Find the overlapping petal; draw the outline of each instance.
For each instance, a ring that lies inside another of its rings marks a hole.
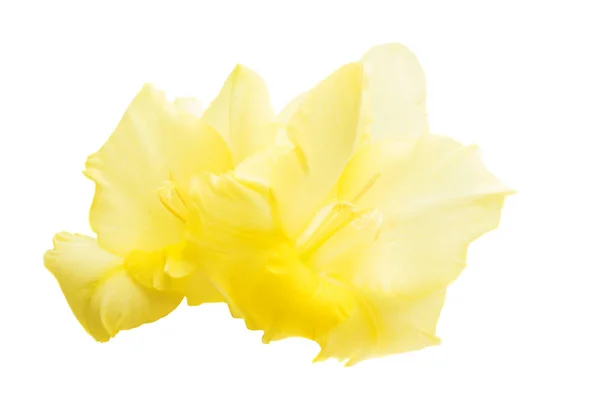
[[[425,77],[419,62],[412,52],[403,45],[397,43],[375,46],[364,55],[361,61],[365,75],[365,91],[361,119],[361,123],[368,127],[368,131],[372,140],[377,141],[384,139],[402,141],[409,141],[429,132],[426,107],[426,94]]]
[[[224,172],[232,168],[231,156],[226,144],[217,132],[209,126],[201,124],[200,120],[188,111],[187,107],[179,107],[166,101],[164,94],[147,84],[132,102],[114,132],[100,150],[88,158],[85,174],[96,183],[96,191],[90,213],[90,225],[97,235],[100,246],[112,253],[124,257],[133,250],[153,252],[181,240],[185,225],[164,206],[159,197],[159,189],[174,179],[183,184],[200,171]]]
[[[228,77],[221,91],[206,111],[202,118],[203,122],[215,129],[224,138],[231,152],[233,161],[236,165],[248,157],[271,146],[274,140],[276,127],[267,88],[261,77],[253,71],[239,64]]]
[[[446,137],[428,135],[420,138],[413,149],[402,143],[376,142],[364,148],[353,158],[338,185],[338,197],[342,200],[353,199],[359,207],[376,209],[382,213],[382,221],[377,237],[368,250],[356,250],[347,264],[347,277],[373,290],[412,296],[424,294],[445,287],[459,275],[466,263],[467,246],[474,240],[497,227],[505,197],[513,192],[490,173],[484,166],[478,148],[464,146]]]
[[[345,362],[347,366],[353,365],[363,360],[422,349],[425,347],[438,345],[440,341],[436,334],[437,323],[445,298],[444,290],[416,299],[412,299],[381,297],[377,294],[368,294],[361,297],[359,306],[348,319],[331,331],[322,346],[322,350],[314,360],[321,361],[332,357]]]
[[[134,328],[157,320],[165,316],[177,307],[182,300],[182,296],[172,292],[163,292],[143,286],[132,277],[127,270],[121,257],[108,253],[99,247],[95,239],[87,236],[72,234],[63,232],[54,237],[54,249],[47,252],[44,257],[45,265],[57,280],[75,316],[88,333],[99,341],[107,341],[120,331]]]
[[[273,194],[276,200],[279,218],[286,233],[292,238],[298,236],[308,223],[332,190],[353,152],[357,137],[357,129],[362,91],[362,67],[357,63],[344,66],[310,91],[302,101],[287,126],[287,133],[294,147],[288,154],[280,158],[279,163],[273,168],[272,177]]]

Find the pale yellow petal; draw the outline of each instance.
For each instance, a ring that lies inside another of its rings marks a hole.
[[[218,289],[217,290],[206,274],[206,267],[210,262],[205,256],[204,250],[191,241],[184,241],[168,248],[168,256],[164,270],[171,280],[171,288],[185,296],[188,304],[193,306],[205,303],[224,302],[225,300]]]
[[[276,127],[274,120],[274,114],[271,106],[267,88],[261,77],[253,71],[239,64],[228,77],[220,93],[212,102],[202,117],[202,121],[215,129],[224,139],[228,145],[235,165],[257,152],[265,149],[273,144]]]
[[[357,128],[362,89],[362,67],[358,64],[350,64],[341,68],[310,91],[300,104],[287,127],[289,137],[295,148],[280,159],[274,170],[272,180],[273,191],[277,204],[279,218],[284,229],[290,238],[296,238],[308,224],[316,212],[320,209],[335,185],[352,154],[357,140]]]
[[[96,192],[90,212],[90,222],[93,230],[97,233],[99,245],[111,252],[124,257],[132,250],[155,251],[180,240],[184,226],[159,200],[159,189],[168,180],[175,180],[186,185],[192,175],[205,171],[219,173],[232,168],[231,159],[226,144],[214,130],[200,123],[199,119],[185,110],[166,102],[164,93],[146,85],[132,102],[114,132],[98,152],[88,158],[85,174],[96,183]]]
[[[379,141],[365,145],[355,153],[345,169],[338,183],[337,190],[337,196],[339,200],[351,202],[365,208],[381,208],[383,197],[387,196],[386,191],[390,191],[389,185],[400,185],[392,181],[399,170],[409,162],[413,146],[402,142],[388,141]]]
[[[107,341],[120,331],[134,328],[157,320],[167,315],[178,306],[182,297],[173,293],[163,292],[148,288],[136,282],[126,269],[122,259],[101,249],[94,238],[66,233],[60,233],[54,237],[54,249],[47,252],[44,257],[44,262],[47,268],[56,278],[74,315],[89,334],[99,341]]]
[[[300,105],[306,97],[306,93],[302,93],[290,101],[280,112],[276,117],[276,121],[278,126],[277,131],[275,138],[275,145],[280,146],[293,146],[293,144],[290,140],[288,136],[287,129],[287,125],[297,110]]]
[[[374,141],[383,139],[400,140],[410,140],[428,132],[428,126],[425,100],[426,94],[424,74],[419,63],[414,54],[401,44],[387,44],[375,47],[365,54],[362,60],[365,76],[365,91],[361,121],[362,125],[369,126],[370,137]]]
[[[351,200],[362,208],[376,208],[382,212],[384,220],[395,218],[408,218],[419,215],[447,203],[458,202],[475,197],[487,195],[507,195],[513,192],[493,175],[483,164],[479,150],[474,146],[464,146],[448,137],[429,135],[420,138],[413,149],[397,142],[383,142],[371,144],[363,149],[352,159],[340,180],[338,187],[338,196],[340,200]]]
[[[267,232],[271,232],[277,229],[270,200],[270,193],[257,182],[244,183],[232,173],[219,175],[207,174],[195,178],[192,182],[190,192],[191,198],[200,214],[201,226],[218,225],[235,230]],[[200,226],[200,230],[209,230]]]
[[[457,278],[466,265],[468,245],[474,240],[498,226],[504,197],[500,196],[484,196],[464,202],[451,204],[414,218],[387,222],[381,227],[378,239],[370,249],[356,250],[346,256],[346,279],[359,288],[373,290],[390,294],[401,294],[407,296],[420,296],[445,287]]]
[[[199,118],[203,115],[203,109],[201,103],[197,99],[191,98],[176,98],[174,102],[175,106],[181,109],[190,114]]]
[[[127,256],[125,264],[128,272],[139,282],[147,287],[165,291],[176,292],[186,297],[188,305],[199,305],[204,303],[221,302],[225,301],[218,290],[214,287],[204,272],[205,263],[202,251],[192,243],[186,241],[182,241],[157,252],[142,252],[136,251]]]
[[[348,267],[354,267],[356,263],[356,257],[360,252],[364,253],[372,248],[377,238],[381,221],[381,214],[375,210],[360,211],[349,204],[345,209],[340,209],[337,215],[331,216],[330,212],[320,223],[318,216],[329,210],[331,206],[325,207],[317,216],[314,222],[319,222],[319,227],[312,229],[313,222],[308,228],[312,233],[307,237],[304,233],[301,238],[302,242],[299,246],[300,250],[305,250],[315,243],[314,251],[305,256],[307,262],[316,273],[333,277],[351,285],[352,281],[349,272],[355,273]],[[333,208],[340,204],[333,204]]]
[[[338,187],[340,199],[354,199],[360,208],[375,208],[382,213],[382,221],[372,248],[356,249],[345,255],[343,261],[336,261],[337,267],[346,272],[346,280],[361,288],[411,296],[424,294],[444,287],[457,278],[465,266],[467,249],[471,242],[498,226],[504,199],[512,191],[491,174],[484,166],[477,148],[463,146],[448,138],[430,135],[419,138],[414,148],[408,148],[400,143],[374,142],[356,155],[345,172]]]
[[[221,176],[207,175],[198,176],[193,182],[191,189],[192,211],[190,222],[199,222],[190,226],[189,239],[201,252],[197,269],[193,274],[176,281],[176,287],[186,295],[189,304],[198,304],[210,298],[220,301],[225,300],[235,316],[239,316],[236,306],[233,305],[223,282],[228,283],[233,268],[239,268],[243,272],[251,265],[260,265],[266,261],[265,252],[282,239],[277,228],[268,194],[261,185],[254,182],[245,183],[234,176],[233,172]]]
[[[236,166],[234,173],[235,178],[248,185],[254,185],[266,189],[271,186],[272,172],[281,157],[288,153],[290,148],[289,146],[272,146],[266,150],[253,155]]]
[[[352,365],[364,360],[399,353],[412,351],[439,344],[440,340],[436,335],[436,329],[438,318],[444,303],[445,293],[443,290],[419,299],[386,298],[375,295],[364,295],[361,300],[360,308],[353,310],[353,314],[343,323],[331,331],[326,341],[321,343],[322,351],[314,361],[320,361],[329,358],[336,358],[342,361],[346,361],[346,365]]]
[[[513,190],[507,187],[488,170],[483,163],[479,149],[475,146],[464,146],[448,138],[430,135],[421,138],[404,169],[400,169],[395,173],[382,178],[382,184],[388,187],[390,191],[386,194],[382,194],[381,209],[384,214],[384,219],[390,218],[401,219],[416,216],[444,204],[463,201],[475,197],[492,195],[505,196],[513,193]]]

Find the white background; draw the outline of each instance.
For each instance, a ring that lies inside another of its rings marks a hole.
[[[200,1],[188,3],[116,2],[12,1],[0,2],[0,248],[0,401],[360,401],[600,401],[600,191],[600,80],[598,2],[594,1],[315,1]],[[96,344],[75,321],[53,277],[43,268],[42,257],[56,231],[65,230],[88,233],[87,214],[94,187],[81,173],[86,157],[105,141],[133,96],[147,80],[177,96],[195,95],[207,105],[237,62],[258,71],[267,80],[275,107],[311,86],[345,62],[356,60],[373,45],[393,41],[403,42],[418,55],[427,76],[431,131],[480,145],[489,168],[520,193],[508,199],[500,228],[472,245],[467,270],[450,289],[439,325],[442,346],[366,362],[347,370],[334,361],[310,364],[319,347],[305,340],[287,340],[263,346],[259,333],[246,330],[242,321],[230,319],[223,305],[181,308],[160,322],[120,334],[107,344]]]

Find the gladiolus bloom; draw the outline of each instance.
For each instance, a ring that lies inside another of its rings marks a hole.
[[[164,95],[147,85],[135,99],[108,142],[88,160],[86,173],[97,185],[89,220],[98,239],[65,233],[55,236],[55,248],[45,255],[45,265],[56,277],[77,319],[92,336],[103,342],[121,331],[157,320],[176,308],[185,296],[189,305],[225,301],[234,317],[243,318],[249,329],[264,331],[263,342],[301,336],[317,342],[322,349],[315,361],[334,357],[351,365],[366,359],[419,349],[440,343],[435,330],[447,288],[465,268],[469,243],[497,227],[505,198],[513,192],[485,169],[478,149],[430,132],[427,120],[425,78],[416,57],[401,44],[375,46],[360,61],[343,66],[313,88],[292,101],[275,117],[263,82],[253,71],[237,66],[221,92],[202,115],[193,101],[166,102]]]
[[[468,243],[497,226],[504,199],[511,191],[484,168],[477,147],[466,147],[448,138],[429,134],[425,109],[425,90],[422,72],[414,56],[401,45],[391,45],[374,48],[362,61],[344,66],[285,109],[290,118],[283,129],[288,138],[224,175],[204,174],[192,182],[190,197],[203,224],[191,233],[197,245],[204,250],[207,273],[232,308],[244,318],[249,328],[264,331],[264,342],[290,337],[304,337],[318,342],[322,349],[316,360],[334,357],[351,364],[369,358],[418,349],[439,343],[435,330],[447,287],[464,268]]]
[[[166,101],[164,94],[147,84],[134,99],[112,135],[99,151],[88,158],[84,174],[96,183],[96,190],[89,217],[91,226],[97,238],[63,232],[54,237],[54,249],[47,252],[44,259],[46,266],[56,277],[74,314],[89,334],[99,341],[107,341],[121,330],[130,329],[165,316],[178,306],[184,296],[190,305],[222,301],[222,296],[196,267],[197,251],[185,240],[189,216],[187,193],[191,178],[203,172],[225,173],[247,157],[271,145],[274,137],[273,114],[265,85],[259,75],[239,65],[228,78],[221,92],[202,116],[198,103],[188,99],[179,99],[172,103]]]

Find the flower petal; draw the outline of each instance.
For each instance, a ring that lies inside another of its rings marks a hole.
[[[190,194],[199,214],[203,226],[199,230],[209,231],[208,227],[217,225],[241,231],[255,232],[272,232],[277,228],[273,213],[268,191],[257,182],[244,183],[231,172],[223,175],[206,174],[197,177],[192,181]]]
[[[56,278],[75,316],[88,333],[99,341],[107,341],[120,331],[134,328],[157,320],[167,315],[180,304],[182,297],[173,293],[163,292],[148,288],[136,282],[126,270],[122,259],[101,249],[94,238],[62,232],[54,237],[54,249],[47,252],[44,257],[45,266]]]
[[[253,155],[237,165],[234,171],[234,177],[247,185],[260,187],[267,190],[271,185],[273,167],[274,169],[280,158],[289,152],[290,147],[286,146],[272,146],[266,150]]]
[[[271,341],[298,336],[317,341],[322,340],[331,330],[347,318],[354,306],[355,298],[351,289],[345,285],[316,274],[301,262],[292,246],[284,242],[270,248],[266,254],[266,262],[260,259],[246,260],[243,265],[229,265],[229,274],[224,274],[225,270],[214,276],[219,286],[228,296],[229,304],[244,318],[249,329],[264,331],[263,342],[267,343]]]
[[[412,351],[439,344],[441,340],[435,335],[438,318],[444,303],[445,293],[443,290],[419,299],[386,298],[375,295],[365,295],[362,299],[361,308],[355,309],[353,314],[349,318],[330,333],[326,341],[321,343],[322,349],[314,361],[321,361],[332,357],[342,361],[347,360],[347,367],[363,360],[398,353]]]
[[[430,135],[420,138],[412,152],[403,146],[395,147],[385,143],[372,143],[353,159],[338,186],[340,199],[353,199],[362,208],[373,208],[382,212],[382,221],[376,240],[371,248],[356,249],[344,256],[345,279],[360,288],[408,296],[419,296],[445,287],[459,275],[465,265],[468,245],[474,240],[498,226],[504,199],[512,191],[495,178],[484,166],[476,147],[465,147],[454,141],[444,137]],[[374,182],[369,177],[377,177]]]
[[[489,195],[508,195],[514,192],[488,171],[483,163],[478,148],[474,146],[464,146],[448,137],[429,135],[420,138],[413,149],[401,143],[387,142],[374,143],[364,148],[352,159],[340,180],[338,187],[338,196],[340,200],[351,200],[362,208],[376,208],[382,212],[384,220],[414,217],[445,204],[467,200],[475,197]]]
[[[157,190],[168,180],[174,179],[186,185],[192,175],[203,171],[222,172],[232,168],[229,152],[221,137],[211,128],[201,124],[198,118],[166,101],[164,95],[147,84],[132,102],[112,135],[99,151],[88,158],[85,174],[96,183],[96,192],[90,212],[90,224],[98,236],[98,243],[110,252],[123,257],[132,250],[155,251],[180,240],[185,225],[161,204]]]
[[[308,256],[307,263],[315,272],[333,277],[350,285],[352,281],[348,274],[355,271],[349,271],[348,267],[352,267],[356,265],[355,257],[360,251],[370,250],[376,240],[380,225],[381,214],[377,211],[360,211],[348,206],[348,213],[344,214],[344,210],[340,216],[341,220],[349,219],[347,224],[335,225],[335,218],[328,221],[334,223],[327,226],[334,226],[330,236],[321,236],[325,238],[314,252]],[[323,212],[336,205],[326,207],[318,214],[314,221],[319,221],[319,215],[323,216]],[[300,239],[305,244],[300,244],[301,250],[306,248],[304,234]],[[311,237],[315,237],[321,231],[318,227]],[[323,226],[324,221],[318,226]],[[313,224],[311,223],[309,230]]]
[[[175,106],[181,109],[190,114],[199,118],[203,115],[203,109],[201,103],[197,99],[191,98],[176,98],[174,101]]]
[[[354,155],[346,167],[337,185],[337,196],[339,200],[355,203],[358,206],[366,208],[381,208],[381,198],[386,196],[391,185],[398,185],[392,181],[395,177],[388,180],[388,176],[393,176],[399,168],[409,160],[413,146],[405,143],[392,141],[380,141],[362,146]],[[382,179],[383,174],[386,184]]]
[[[172,279],[172,288],[186,297],[187,303],[190,306],[197,306],[206,303],[210,303],[225,302],[226,300],[219,290],[214,285],[203,269],[195,269],[194,271],[184,277]]]
[[[190,222],[200,222],[196,225],[189,225],[189,240],[201,253],[196,272],[178,284],[186,295],[190,304],[196,304],[203,296],[202,291],[209,295],[216,293],[205,290],[213,285],[216,290],[228,303],[231,309],[237,309],[231,303],[226,289],[223,288],[223,280],[227,281],[233,267],[239,267],[243,271],[255,261],[265,261],[264,252],[283,238],[278,232],[268,194],[261,185],[254,182],[246,183],[236,178],[234,172],[218,176],[208,174],[199,176],[193,180],[190,195],[192,202]]]
[[[378,240],[370,249],[345,256],[353,262],[347,265],[347,277],[356,287],[392,294],[401,294],[407,296],[420,296],[447,286],[458,277],[466,265],[467,251],[470,243],[485,233],[498,227],[504,196],[484,196],[464,202],[448,205],[411,219],[387,221],[381,229]]]
[[[375,141],[383,139],[401,140],[412,139],[428,132],[428,126],[425,99],[426,95],[424,74],[416,57],[404,46],[400,44],[388,44],[375,47],[365,54],[362,60],[366,81],[366,85],[363,106],[362,121],[369,120],[365,124],[370,126],[370,138]]]
[[[202,118],[203,122],[214,128],[224,139],[228,145],[232,155],[233,161],[236,165],[246,158],[264,149],[273,144],[276,127],[267,88],[261,77],[253,71],[239,64],[228,77],[220,93],[212,102]]]
[[[149,288],[153,288],[162,291],[167,291],[171,289],[171,278],[165,271],[165,265],[167,261],[167,255],[165,250],[161,250],[152,252],[144,252],[136,250],[127,255],[124,260],[124,265],[131,276],[139,283]]]
[[[189,241],[184,241],[168,248],[168,257],[165,264],[164,271],[170,278],[171,289],[180,293],[186,297],[188,305],[193,306],[199,305],[205,303],[224,302],[225,300],[220,291],[216,289],[206,274],[205,269],[207,262],[204,256],[203,250],[199,248],[196,244]]]
[[[176,292],[185,296],[189,305],[199,305],[205,303],[222,302],[226,301],[221,294],[213,285],[204,272],[204,259],[201,250],[188,241],[182,241],[157,252],[148,252],[134,251],[125,258],[125,266],[133,278],[146,287],[164,291]]]
[[[314,214],[318,211],[337,182],[354,149],[357,138],[357,127],[362,88],[362,67],[358,64],[348,64],[337,71],[318,85],[307,94],[288,124],[287,132],[295,148],[281,158],[273,170],[272,185],[282,226],[290,238],[296,238],[308,224]]]
[[[280,146],[293,146],[289,139],[287,131],[287,125],[297,110],[300,105],[304,100],[307,94],[306,93],[302,93],[290,101],[280,112],[277,116],[276,119],[278,126],[275,138],[275,145]]]

